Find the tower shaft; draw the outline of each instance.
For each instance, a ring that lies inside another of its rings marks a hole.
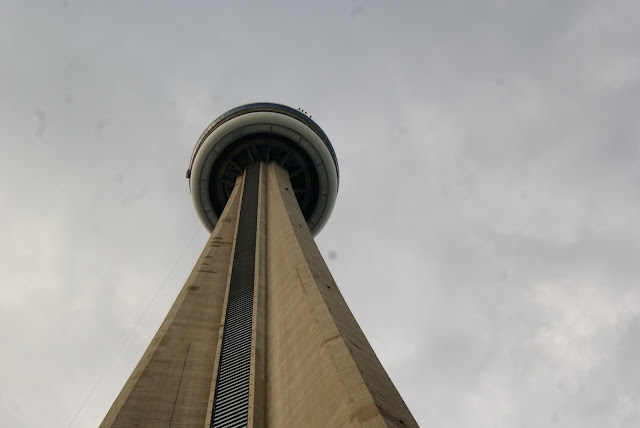
[[[290,182],[288,172],[276,164],[259,163],[248,167],[240,177],[200,258],[164,322],[102,423],[102,427],[162,426],[187,427],[240,426],[264,427],[418,426],[383,368],[343,299],[313,239]]]

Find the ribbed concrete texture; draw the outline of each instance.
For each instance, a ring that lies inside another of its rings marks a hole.
[[[417,424],[377,358],[350,311],[320,254],[298,204],[286,170],[275,163],[249,166],[237,182],[227,206],[195,268],[154,339],[101,425],[105,427],[206,427],[217,426],[276,427],[413,427]],[[250,339],[250,362],[242,351]],[[245,304],[247,289],[254,297]],[[237,231],[243,225],[251,224],[250,230]],[[247,213],[252,213],[253,220],[247,222]],[[247,322],[252,323],[250,332],[246,329]]]

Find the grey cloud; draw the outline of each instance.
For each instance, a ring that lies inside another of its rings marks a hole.
[[[638,125],[637,5],[626,2],[412,2],[393,6],[380,2],[343,4],[235,2],[231,3],[111,2],[103,5],[72,2],[6,3],[0,16],[2,64],[0,71],[0,217],[6,228],[0,244],[0,331],[6,342],[0,360],[0,426],[67,426],[99,378],[104,376],[72,426],[97,426],[158,326],[207,239],[201,230],[170,276],[168,272],[192,238],[197,224],[184,175],[192,147],[205,126],[217,115],[238,104],[266,99],[308,110],[332,139],[341,165],[341,189],[332,219],[317,239],[343,294],[416,419],[424,426],[525,427],[630,427],[640,422],[637,368],[639,248],[637,190],[639,182]],[[112,359],[142,314],[142,318],[116,360]],[[42,403],[39,412],[31,412],[33,402]]]

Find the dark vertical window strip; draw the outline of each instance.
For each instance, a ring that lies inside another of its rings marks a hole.
[[[246,172],[231,277],[225,322],[212,416],[211,427],[216,428],[226,426],[232,421],[234,426],[247,426],[249,399],[250,365],[251,357],[252,319],[255,267],[255,257],[259,178],[259,163],[247,167]]]

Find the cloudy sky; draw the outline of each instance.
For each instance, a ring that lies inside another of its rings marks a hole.
[[[208,238],[192,207],[185,174],[191,150],[203,129],[220,113],[246,102],[272,101],[306,109],[332,139],[341,167],[340,194],[332,217],[317,241],[350,307],[418,422],[425,427],[523,428],[554,427],[640,427],[640,83],[640,2],[632,1],[469,0],[465,1],[302,1],[292,2],[0,0],[0,423],[0,427],[96,427],[150,341]]]

